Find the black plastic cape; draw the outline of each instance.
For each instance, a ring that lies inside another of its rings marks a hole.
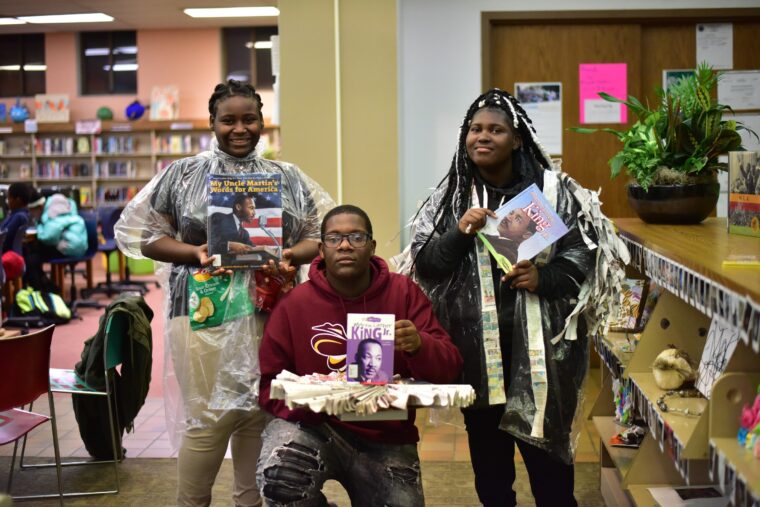
[[[561,258],[587,275],[583,283],[565,295],[547,291],[542,296],[518,289],[514,310],[510,351],[502,351],[505,358],[504,375],[507,392],[501,428],[518,438],[544,449],[565,462],[572,462],[578,433],[573,424],[581,404],[582,385],[587,370],[589,336],[606,331],[608,317],[619,306],[622,294],[618,287],[624,277],[623,264],[628,263],[629,255],[625,246],[615,233],[612,224],[601,212],[597,193],[584,189],[566,174],[553,170],[544,170],[542,191],[571,231],[533,261],[537,265],[550,267],[553,260]],[[475,409],[489,404],[483,337],[480,284],[474,238],[459,233],[457,226],[460,217],[453,215],[451,203],[446,208],[442,225],[435,229],[434,215],[445,192],[445,183],[435,191],[414,221],[411,251],[414,258],[414,275],[433,303],[437,316],[461,351],[465,360],[463,380],[475,388],[477,395]],[[536,372],[531,376],[531,354],[535,364],[545,362],[546,382],[536,382]],[[562,276],[560,270],[547,269],[553,277]],[[543,352],[536,353],[536,341],[540,342]]]

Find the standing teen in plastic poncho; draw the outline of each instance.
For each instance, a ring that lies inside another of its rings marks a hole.
[[[529,119],[512,95],[495,88],[480,97],[470,106],[459,134],[459,143],[449,173],[422,208],[415,221],[412,248],[416,276],[434,304],[437,315],[464,357],[464,381],[473,385],[478,396],[474,407],[463,410],[478,495],[484,506],[514,505],[514,445],[518,446],[529,473],[532,491],[538,506],[575,506],[573,491],[573,423],[588,362],[588,335],[604,327],[609,310],[615,305],[614,290],[624,276],[618,259],[627,260],[627,251],[602,213],[597,195],[582,188],[567,175],[556,170],[538,141]],[[570,230],[566,235],[534,260],[521,260],[508,275],[503,275],[475,235],[495,209],[535,182]]]
[[[261,98],[250,85],[231,80],[217,86],[209,101],[210,123],[218,143],[210,151],[177,161],[155,177],[127,206],[115,228],[118,245],[129,257],[146,257],[159,261],[159,276],[167,297],[165,336],[167,361],[165,372],[167,417],[173,420],[181,438],[178,462],[178,505],[209,505],[211,498],[211,488],[230,441],[235,475],[234,500],[237,506],[261,505],[255,477],[256,463],[261,447],[260,433],[268,419],[257,404],[259,376],[258,349],[265,315],[259,311],[233,317],[233,304],[214,309],[227,315],[220,326],[193,330],[188,315],[188,286],[191,273],[210,264],[207,246],[207,176],[211,174],[278,173],[282,176],[283,260],[279,266],[270,265],[268,273],[291,273],[297,265],[308,263],[317,255],[321,217],[335,204],[326,192],[294,165],[260,158],[254,152],[262,127]],[[253,271],[236,271],[232,276],[228,293],[221,298],[227,302],[255,300],[256,280]],[[177,385],[182,399],[177,399]]]

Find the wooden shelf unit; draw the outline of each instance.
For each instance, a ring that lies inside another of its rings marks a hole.
[[[156,174],[176,159],[194,155],[208,148],[214,135],[209,128],[208,119],[200,120],[113,122],[102,122],[101,132],[97,134],[77,134],[75,124],[39,124],[37,133],[25,133],[23,125],[0,125],[0,182],[28,181],[35,185],[49,186],[56,183],[75,184],[80,188],[81,207],[95,207],[103,204],[121,206]],[[266,142],[279,152],[279,127],[265,123],[261,142]]]
[[[622,478],[625,479],[632,468],[635,458],[639,452],[639,448],[614,447],[609,443],[610,438],[625,430],[626,427],[615,422],[615,418],[611,417],[595,416],[593,421],[602,442],[604,450],[607,454]]]
[[[611,331],[605,335],[599,335],[594,338],[594,344],[602,360],[615,379],[624,380],[628,378],[628,373],[627,369],[633,355],[632,347],[635,347],[635,340],[633,331],[628,332],[624,331]]]
[[[637,219],[614,219],[622,238],[629,247],[635,267],[664,289],[633,354],[620,353],[620,345],[628,341],[617,332],[594,341],[610,371],[603,371],[603,388],[592,413],[603,444],[602,465],[614,467],[631,505],[655,505],[647,488],[655,486],[673,486],[717,483],[735,506],[750,505],[760,497],[760,461],[749,451],[740,449],[736,439],[742,404],[753,402],[760,374],[760,270],[744,268],[722,268],[722,261],[729,254],[757,254],[760,250],[760,239],[727,234],[725,219],[711,218],[698,225],[683,226],[647,224]],[[741,338],[723,373],[714,384],[710,399],[670,396],[665,400],[669,407],[688,408],[699,416],[661,411],[656,404],[663,391],[655,385],[651,366],[656,356],[671,344],[688,352],[695,365],[700,362],[712,317],[719,317],[737,332]],[[628,383],[633,392],[634,406],[650,428],[639,451],[629,457],[610,449],[607,442],[614,427],[612,394],[604,394],[614,376]],[[609,488],[611,474],[606,473],[601,487],[607,498],[621,498]]]

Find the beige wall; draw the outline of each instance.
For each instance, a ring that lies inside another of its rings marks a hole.
[[[94,117],[98,108],[105,104],[113,110],[116,120],[125,120],[125,107],[136,99],[147,105],[150,101],[150,93],[154,86],[177,85],[180,92],[180,119],[202,119],[208,117],[208,100],[215,85],[222,80],[222,66],[221,31],[216,28],[203,29],[161,30],[141,30],[137,32],[138,54],[138,89],[136,94],[83,96],[79,94],[79,64],[77,46],[77,34],[73,32],[51,33],[46,34],[45,45],[47,69],[46,76],[46,93],[63,93],[69,96],[72,121]],[[260,91],[265,107],[264,114],[267,119],[270,115],[267,106],[273,104],[274,96],[272,90]]]
[[[137,33],[139,56],[138,94],[142,101],[149,102],[151,90],[154,86],[176,85],[180,91],[180,117],[192,119],[208,117],[208,100],[215,86],[222,78],[221,71],[222,65],[221,32],[216,28],[186,30],[142,30]]]
[[[379,255],[386,258],[399,252],[399,210],[397,137],[396,0],[354,0],[350,1],[316,0],[280,0],[281,67],[280,94],[283,149],[282,158],[297,164],[326,188],[338,202],[357,205],[366,210],[372,220]],[[340,94],[336,99],[335,3],[338,3],[339,33],[339,64]],[[337,127],[336,110],[341,110],[339,133]]]
[[[77,45],[77,34],[72,32],[48,33],[45,39],[46,62],[48,67],[46,74],[46,93],[63,93],[69,95],[72,120],[94,118],[98,108],[105,105],[112,109],[116,120],[125,120],[124,111],[127,105],[137,98],[144,104],[149,104],[151,89],[155,86],[175,84],[180,89],[180,117],[186,119],[204,118],[208,116],[207,107],[208,98],[221,77],[221,44],[219,29],[195,29],[191,30],[143,30],[137,32],[138,54],[138,89],[136,95],[105,95],[85,96],[79,95],[79,67]]]
[[[281,158],[298,165],[310,176],[316,180],[337,200],[336,151],[336,126],[335,71],[332,0],[311,0],[307,2],[285,0],[279,2],[280,65],[279,87],[280,93],[280,130],[282,147]]]

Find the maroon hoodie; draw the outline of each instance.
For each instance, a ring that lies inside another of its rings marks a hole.
[[[309,274],[310,280],[291,291],[278,303],[267,322],[260,350],[261,377],[259,402],[262,407],[276,416],[290,421],[317,424],[327,421],[331,424],[343,427],[369,440],[385,443],[404,444],[416,443],[420,438],[414,422],[415,411],[410,409],[408,419],[404,421],[344,422],[336,418],[314,413],[306,409],[289,410],[283,401],[270,399],[270,383],[284,369],[299,375],[345,371],[346,338],[345,331],[347,313],[365,313],[394,314],[397,320],[409,320],[414,323],[421,338],[421,348],[413,355],[396,350],[394,358],[394,372],[405,378],[413,378],[439,384],[452,382],[459,378],[463,359],[434,315],[429,300],[410,278],[390,272],[381,257],[373,256],[370,262],[372,277],[370,286],[364,294],[354,299],[344,298],[332,289],[327,280],[324,259],[318,258],[312,262]]]

